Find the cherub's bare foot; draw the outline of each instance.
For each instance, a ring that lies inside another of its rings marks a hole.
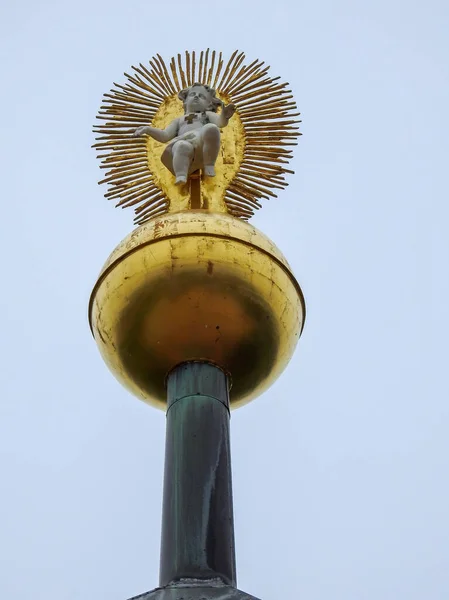
[[[204,173],[206,176],[213,177],[215,176],[215,170],[213,165],[205,165],[204,168]]]
[[[187,183],[187,177],[184,175],[179,175],[176,177],[175,184],[178,185],[182,185]]]

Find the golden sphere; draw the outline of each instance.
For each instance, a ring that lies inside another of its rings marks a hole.
[[[117,379],[130,391],[141,399],[160,408],[166,405],[165,379],[168,372],[180,363],[197,360],[213,362],[229,373],[232,381],[231,406],[237,407],[258,396],[274,382],[290,361],[303,327],[305,308],[302,292],[283,255],[269,239],[250,224],[225,214],[190,210],[156,217],[135,230],[122,241],[109,257],[91,294],[89,316],[92,331],[104,360]]]

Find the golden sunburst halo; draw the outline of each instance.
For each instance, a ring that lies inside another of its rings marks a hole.
[[[169,118],[182,114],[182,106],[177,93],[196,82],[214,87],[220,99],[236,106],[236,113],[223,135],[221,163],[222,176],[212,183],[206,184],[205,188],[213,186],[221,192],[225,208],[231,215],[247,220],[261,207],[260,200],[276,196],[276,191],[286,187],[285,174],[294,172],[286,168],[300,132],[297,107],[287,83],[280,83],[280,77],[269,76],[270,67],[258,60],[245,65],[245,54],[236,50],[225,64],[221,52],[206,50],[199,53],[186,51],[184,56],[171,57],[169,68],[158,53],[147,65],[132,66],[132,74],[124,73],[127,80],[124,84],[115,83],[110,93],[106,93],[97,118],[104,123],[94,127],[94,132],[99,134],[93,147],[98,150],[102,168],[107,170],[100,184],[107,183],[109,188],[104,197],[117,201],[117,207],[134,207],[136,225],[167,212],[174,201],[182,208],[187,198],[174,185],[171,174],[163,166],[155,167],[156,153],[161,145],[151,139],[133,137],[134,131],[142,125],[165,126]]]

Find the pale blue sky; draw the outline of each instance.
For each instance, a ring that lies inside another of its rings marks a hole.
[[[132,228],[132,212],[114,210],[103,197],[91,130],[102,96],[132,63],[148,60],[156,51],[165,57],[189,49],[245,50],[249,61],[259,57],[290,83],[303,116],[303,132],[288,189],[253,218],[253,223],[273,239],[287,256],[305,292],[309,317],[297,353],[280,381],[261,398],[232,415],[233,462],[239,587],[265,600],[296,598],[307,600],[445,600],[449,597],[449,388],[447,380],[448,307],[449,5],[446,0],[415,1],[205,2],[81,2],[3,2],[0,14],[3,131],[1,148],[2,220],[2,316],[0,432],[0,598],[11,600],[123,600],[157,586],[165,416],[134,399],[119,386],[103,365],[87,325],[87,301],[98,271],[112,249]]]

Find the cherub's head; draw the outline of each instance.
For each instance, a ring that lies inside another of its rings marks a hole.
[[[216,96],[215,90],[207,85],[205,85],[198,83],[194,83],[192,86],[181,91],[178,95],[179,99],[183,102],[185,113],[212,111],[216,112],[218,107],[222,105],[222,102]]]

